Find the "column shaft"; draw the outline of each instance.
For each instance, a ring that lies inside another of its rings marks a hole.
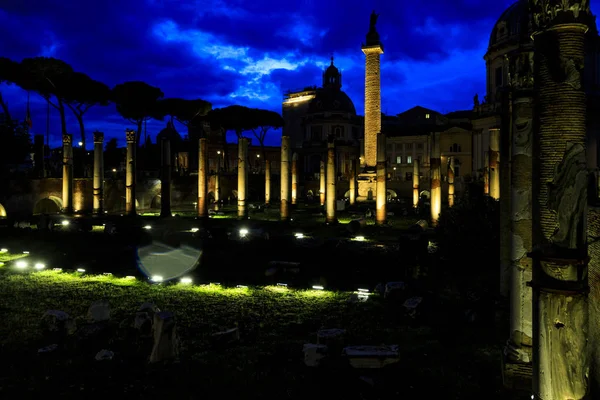
[[[104,156],[103,151],[104,133],[95,131],[93,134],[94,140],[94,160],[93,183],[93,213],[96,215],[100,215],[104,214]]]

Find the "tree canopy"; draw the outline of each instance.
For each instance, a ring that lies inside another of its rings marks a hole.
[[[200,99],[190,100],[178,98],[167,98],[157,101],[154,116],[155,117],[161,120],[168,116],[187,126],[197,118],[205,116],[211,111],[212,107],[211,103]]]

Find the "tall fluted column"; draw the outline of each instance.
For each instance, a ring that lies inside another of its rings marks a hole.
[[[126,160],[126,215],[136,215],[136,163],[136,133],[134,130],[126,129],[126,136],[127,147]]]
[[[104,133],[96,131],[93,133],[94,145],[94,160],[93,183],[93,211],[94,215],[100,215],[104,214],[104,151],[103,147],[104,139]]]
[[[172,216],[171,207],[171,185],[172,175],[171,152],[170,140],[166,138],[163,138],[160,143],[161,149],[161,208],[160,217],[165,218],[169,218]]]
[[[483,181],[484,185],[483,190],[485,195],[489,195],[490,193],[489,187],[490,187],[490,178],[489,157],[489,149],[484,152],[484,160],[483,177]]]
[[[248,153],[248,138],[239,138],[238,143],[238,183],[237,187],[238,197],[237,203],[238,213],[238,218],[243,219],[247,218],[248,214],[247,209],[247,201],[248,175],[247,171]]]
[[[297,200],[298,179],[297,174],[297,161],[298,157],[297,153],[293,153],[292,157],[291,168],[291,204],[296,206]]]
[[[325,165],[325,161],[320,161],[320,167],[319,178],[320,176],[319,185],[319,193],[320,205],[323,206],[325,205],[326,189],[326,182]]]
[[[221,198],[220,179],[220,172],[218,172],[214,175],[215,181],[215,189],[214,193],[215,203],[215,210],[218,210]]]
[[[537,139],[533,155],[533,299],[533,398],[547,400],[583,399],[588,397],[590,362],[588,342],[588,301],[587,198],[588,173],[586,163],[586,97],[583,86],[583,76],[585,34],[594,21],[587,1],[529,0],[534,42],[535,115],[539,122],[533,137]]]
[[[357,160],[352,158],[351,163],[351,170],[349,184],[349,203],[352,207],[356,202],[356,186],[357,164]]]
[[[281,168],[280,175],[281,181],[280,190],[281,206],[280,217],[282,221],[289,221],[290,219],[289,205],[290,189],[290,136],[282,136],[281,147]]]
[[[63,166],[62,183],[63,211],[66,214],[70,214],[74,212],[73,203],[73,159],[72,138],[72,134],[63,134]]]
[[[440,132],[432,133],[432,139],[430,160],[431,178],[430,197],[431,215],[432,225],[437,225],[441,211],[441,163],[440,140]]]
[[[450,156],[448,159],[448,168],[447,172],[448,180],[448,206],[453,208],[455,199],[455,172],[454,157]]]
[[[198,210],[198,217],[204,218],[208,217],[208,200],[207,196],[208,186],[208,153],[207,138],[199,138],[198,159],[198,204],[197,202]]]
[[[271,194],[271,165],[270,160],[266,159],[265,162],[265,204],[268,205],[270,204]]]
[[[337,222],[336,209],[336,174],[335,167],[336,163],[335,156],[335,145],[334,140],[330,139],[328,144],[327,159],[327,169],[326,173],[327,175],[326,179],[327,183],[326,194],[326,223],[333,223]]]
[[[420,169],[419,160],[414,160],[413,163],[413,207],[417,209],[419,202],[420,198],[419,194],[420,188],[419,189],[420,181]]]
[[[489,160],[489,193],[492,198],[496,200],[500,199],[500,152],[500,129],[490,129],[490,137]]]
[[[381,133],[378,133],[377,138],[377,153],[376,198],[376,223],[379,225],[385,225],[387,218],[387,185],[386,162],[386,142],[385,134]]]

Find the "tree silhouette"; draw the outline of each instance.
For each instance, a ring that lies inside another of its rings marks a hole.
[[[67,106],[74,114],[79,124],[82,145],[81,147],[84,153],[86,150],[86,138],[83,119],[84,114],[92,107],[98,105],[104,106],[108,105],[111,94],[109,87],[101,82],[94,80],[85,74],[77,72],[70,75],[65,90],[65,98],[64,102]]]
[[[143,122],[153,117],[157,111],[157,101],[164,96],[163,92],[158,88],[141,81],[129,81],[115,86],[112,90],[111,99],[116,105],[117,112],[125,119],[136,125],[137,130],[136,137],[138,146],[141,145],[140,141]]]
[[[116,138],[112,138],[106,143],[105,147],[104,158],[105,164],[105,168],[110,169],[116,169],[119,167],[122,160],[122,156],[121,151],[118,147],[117,140]]]
[[[155,118],[162,120],[167,116],[168,116],[187,127],[197,118],[205,116],[212,108],[212,104],[201,99],[189,100],[178,98],[167,98],[157,101],[154,114]]]
[[[37,92],[51,105],[59,111],[61,122],[61,134],[67,134],[65,110],[65,97],[68,92],[68,87],[70,78],[73,73],[72,67],[64,61],[53,58],[43,57],[35,57],[22,60],[21,65],[22,69],[17,84],[25,90]]]
[[[265,141],[267,133],[270,129],[278,129],[284,126],[284,121],[280,114],[273,111],[261,109],[252,109],[251,115],[253,128],[251,130],[259,142],[262,154],[264,160],[266,156],[265,147]]]
[[[0,57],[0,84],[4,83],[9,84],[14,84],[18,83],[21,72],[21,68],[19,63],[4,57]],[[4,114],[7,123],[12,124],[12,120],[10,112],[7,104],[4,100],[0,91],[0,106]]]

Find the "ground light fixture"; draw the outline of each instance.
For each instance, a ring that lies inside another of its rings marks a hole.
[[[297,239],[301,239],[304,238],[304,234],[302,233],[295,233],[295,235],[294,235]]]
[[[314,285],[313,284],[312,289],[317,290],[324,290],[324,287],[320,285]]]
[[[77,269],[76,271],[80,273],[85,273],[86,271],[85,269],[81,268],[77,268]]]
[[[244,228],[243,228],[239,230],[239,234],[241,238],[245,238],[248,234],[249,233],[248,229]]]
[[[198,232],[199,230],[199,228],[195,227],[196,228],[191,228],[191,232],[194,233]]]
[[[3,249],[0,249],[0,253],[7,253],[8,251],[9,250],[5,248],[1,248]]]
[[[133,276],[126,276],[125,279],[130,280],[134,280],[137,279]]]
[[[34,269],[38,270],[42,270],[46,268],[45,264],[41,263],[37,263],[34,265]]]
[[[26,261],[20,260],[15,263],[16,268],[20,269],[24,269],[27,268],[28,264]]]
[[[151,281],[152,281],[156,283],[161,282],[163,281],[163,277],[159,275],[155,275],[151,277]]]
[[[23,251],[23,254],[30,254],[30,252],[28,251]]]
[[[369,293],[369,289],[359,288],[356,290],[360,293],[365,293],[363,294]]]
[[[114,274],[107,272],[103,273],[104,276],[111,276]]]
[[[63,271],[62,268],[53,268],[52,270],[55,272],[61,272]]]
[[[239,288],[244,289],[248,288],[248,286],[242,285],[237,285],[236,288]]]
[[[277,283],[277,286],[284,287],[288,287],[288,284],[286,283]]]
[[[365,239],[365,237],[363,236],[356,236],[354,239],[357,241],[364,241]]]
[[[61,225],[66,226],[68,226],[70,223],[71,222],[67,220],[63,220],[61,223]]]
[[[148,230],[152,229],[152,226],[151,225],[147,225],[143,227],[144,229]]]
[[[192,279],[188,277],[184,277],[180,279],[180,283],[185,284],[190,284],[192,283]]]

